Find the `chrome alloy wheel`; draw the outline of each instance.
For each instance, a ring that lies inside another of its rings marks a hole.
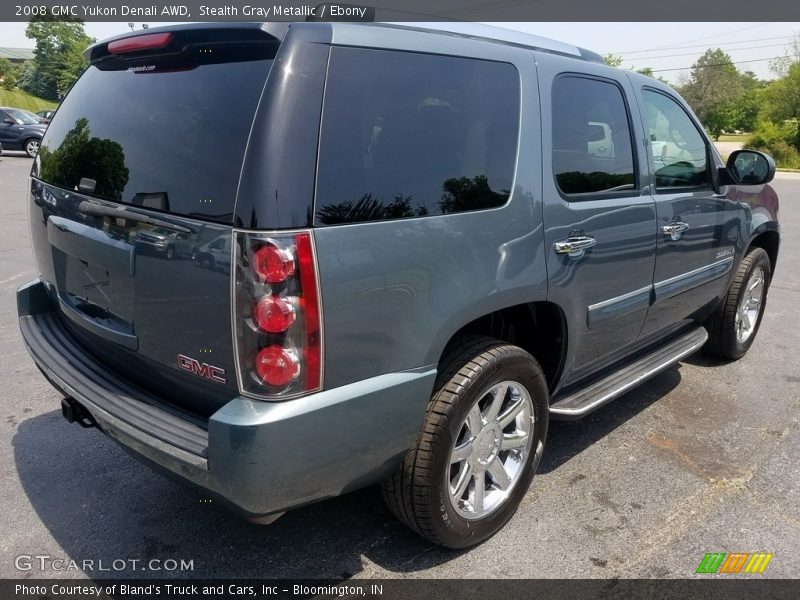
[[[753,270],[742,294],[734,319],[736,331],[737,339],[739,343],[745,343],[751,336],[755,329],[762,306],[765,287],[765,274],[762,267],[758,266]]]
[[[25,147],[25,151],[28,156],[32,158],[35,157],[39,150],[40,145],[39,141],[35,139],[31,139],[26,143]]]
[[[533,404],[529,392],[519,383],[512,381],[504,381],[494,385],[482,394],[467,414],[450,454],[447,482],[451,504],[459,515],[466,519],[480,519],[491,513],[502,505],[520,478],[531,451],[534,422]]]

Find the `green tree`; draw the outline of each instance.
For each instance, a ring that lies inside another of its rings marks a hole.
[[[744,91],[742,76],[727,53],[720,49],[708,49],[693,65],[687,83],[680,88],[680,92],[716,140],[723,130],[734,129],[736,120],[736,105]]]
[[[741,85],[741,92],[739,96],[735,101],[733,105],[733,129],[752,132],[756,127],[761,106],[761,94],[766,85],[766,82],[760,81],[753,72],[748,71],[741,75],[740,83]]]
[[[129,170],[125,164],[124,152],[120,144],[110,139],[92,137],[87,118],[79,118],[74,125],[65,135],[59,147],[54,152],[43,146],[40,151],[41,173],[43,178],[67,189],[75,189],[84,177],[95,181],[94,193],[103,197],[119,200],[129,180]]]
[[[13,63],[9,60],[5,58],[0,58],[0,78],[4,79],[13,73],[14,67]]]
[[[0,58],[0,79],[2,79],[2,86],[4,89],[11,90],[16,86],[19,75],[20,69],[9,60],[5,58]]]
[[[33,68],[34,72],[21,82],[28,87],[21,87],[38,96],[53,100],[61,99],[86,66],[86,61],[82,53],[93,40],[85,34],[84,24],[79,21],[34,20],[29,23],[25,35],[35,41]]]
[[[614,67],[620,67],[624,61],[624,60],[621,56],[617,56],[609,53],[603,56],[604,64]]]
[[[800,62],[796,62],[790,65],[785,76],[769,83],[761,95],[762,104],[761,113],[766,119],[778,123],[790,119],[800,118]]]

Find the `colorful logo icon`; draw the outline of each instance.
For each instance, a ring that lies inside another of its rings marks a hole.
[[[726,574],[734,574],[743,573],[750,574],[763,573],[773,557],[773,553],[706,553],[704,557],[697,568],[696,573],[711,574],[715,573]]]

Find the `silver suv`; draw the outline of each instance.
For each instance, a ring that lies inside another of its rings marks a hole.
[[[759,152],[735,151],[725,165],[696,118],[675,91],[655,79],[605,66],[598,55],[566,44],[492,28],[329,23],[189,25],[137,32],[95,44],[87,52],[91,64],[63,101],[46,132],[30,177],[30,228],[40,278],[17,291],[23,339],[45,376],[62,393],[65,418],[100,430],[163,471],[187,480],[256,521],[269,521],[289,509],[380,482],[391,511],[415,531],[438,544],[459,548],[479,543],[505,525],[525,495],[544,451],[549,419],[579,419],[701,347],[725,360],[742,357],[756,339],[778,253],[779,232],[772,160]],[[151,249],[174,238],[191,250],[168,259]]]

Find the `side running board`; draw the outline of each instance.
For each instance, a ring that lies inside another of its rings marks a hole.
[[[708,335],[704,327],[698,327],[657,348],[653,352],[638,359],[634,362],[594,382],[563,397],[556,397],[556,401],[549,407],[552,418],[566,420],[577,419],[593,411],[701,348],[707,340]]]

